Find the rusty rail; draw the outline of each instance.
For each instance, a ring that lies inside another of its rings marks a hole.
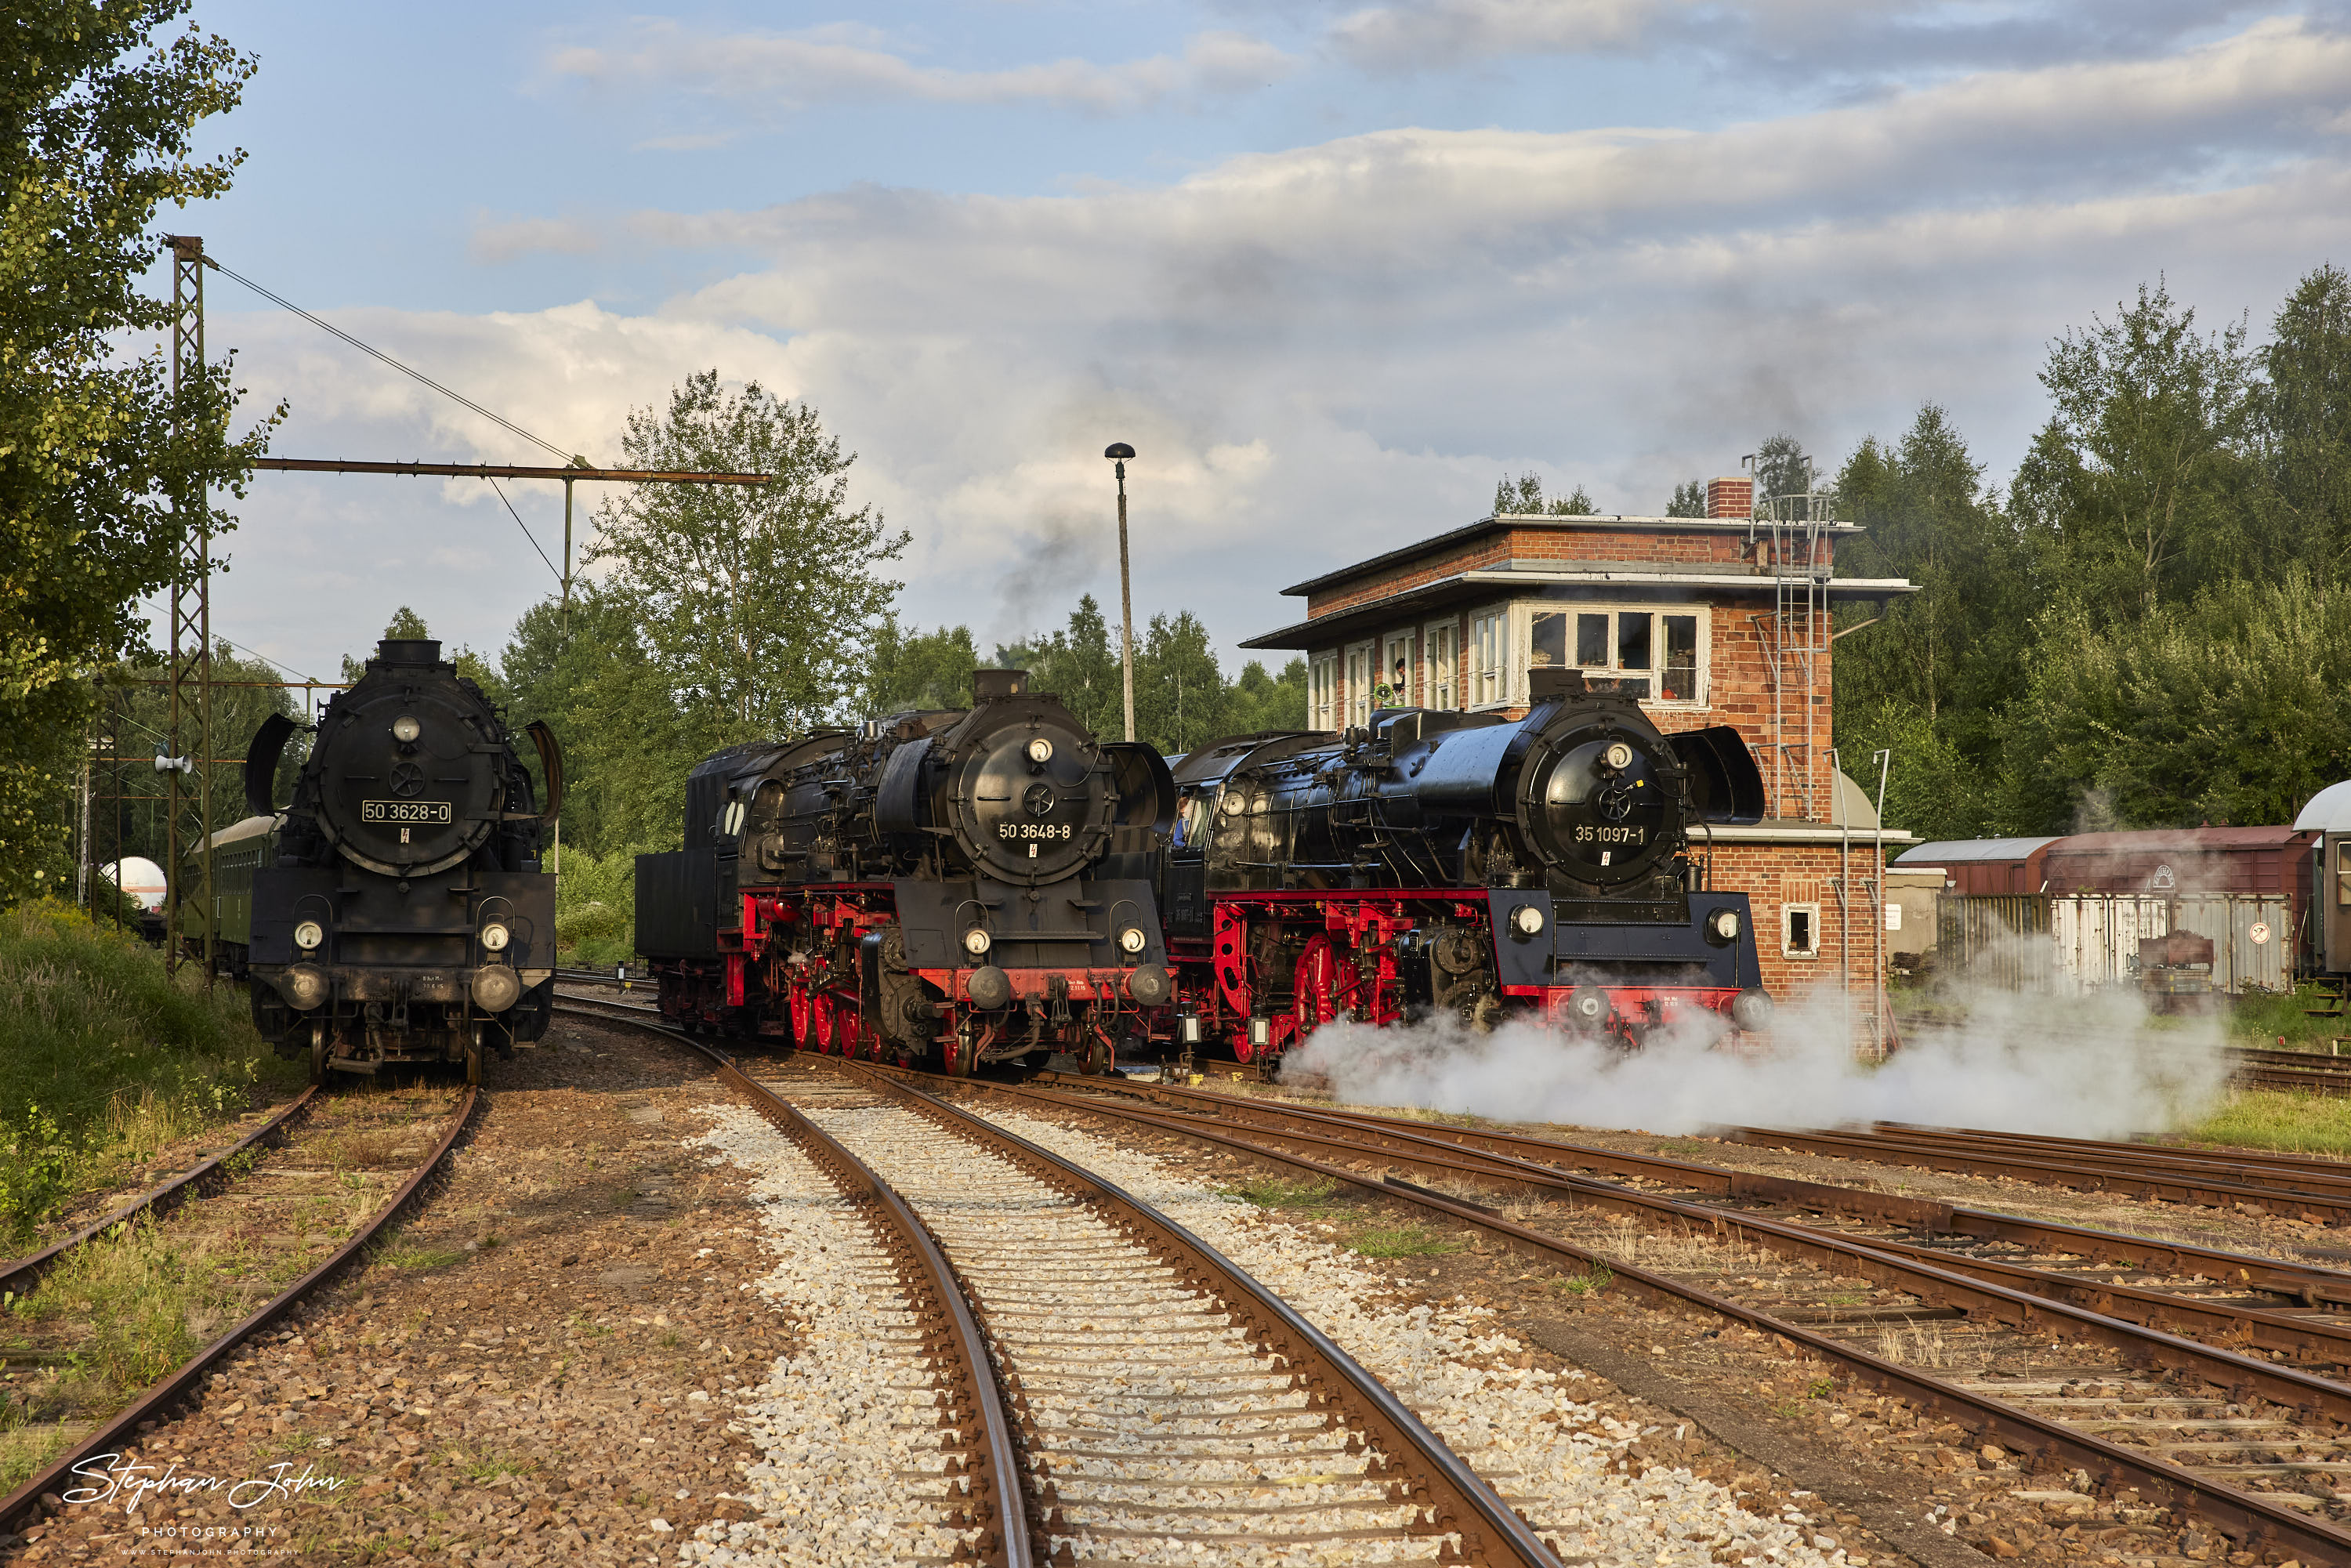
[[[1876,1134],[1737,1127],[1723,1134],[1735,1142],[1849,1159],[1980,1176],[2004,1177],[2037,1184],[2221,1208],[2250,1207],[2323,1224],[2351,1223],[2351,1193],[2332,1195],[2229,1180],[2174,1167],[2073,1157],[2073,1151],[2058,1150],[2040,1158],[2030,1145],[1970,1145],[1892,1137]]]
[[[1369,1154],[1454,1178],[1540,1188],[1560,1184],[1593,1205],[1678,1218],[1694,1227],[1747,1231],[1749,1239],[1897,1287],[1932,1302],[1968,1301],[1990,1319],[2131,1346],[2155,1363],[2219,1374],[2234,1398],[2254,1394],[2291,1408],[2351,1417],[2351,1387],[1926,1265],[1842,1237],[1561,1175],[1503,1171],[1481,1157],[1452,1161],[1433,1150],[1405,1156],[1313,1133],[1236,1126],[1238,1136],[1204,1125],[1202,1117],[1143,1110],[1108,1096],[1076,1096],[969,1080],[955,1080],[959,1087],[1139,1124],[1427,1209],[1541,1258],[1604,1267],[1648,1300],[1690,1302],[1802,1346],[1876,1387],[1985,1432],[2037,1458],[2086,1469],[2109,1494],[2129,1485],[2146,1499],[2207,1522],[2246,1543],[2272,1544],[2329,1561],[2351,1560],[2351,1533],[2304,1517],[2288,1508],[1848,1345],[1782,1318],[1510,1222],[1485,1207],[1384,1176],[1375,1177],[1257,1139],[1331,1148],[1357,1160]]]
[[[964,1437],[970,1461],[962,1466],[969,1503],[949,1524],[978,1531],[977,1557],[997,1568],[1031,1568],[1039,1560],[1030,1531],[1019,1456],[998,1385],[998,1373],[961,1283],[934,1237],[900,1195],[850,1150],[758,1081],[716,1047],[650,1021],[594,1009],[628,1004],[586,1004],[568,999],[555,1003],[558,1009],[651,1030],[704,1058],[725,1082],[800,1148],[866,1216],[895,1261],[935,1365],[944,1366],[948,1420]]]
[[[450,1129],[430,1157],[421,1164],[389,1202],[353,1236],[283,1291],[206,1345],[186,1363],[154,1384],[128,1406],[0,1501],[0,1530],[17,1530],[26,1515],[41,1507],[44,1495],[57,1494],[68,1504],[78,1500],[72,1490],[59,1490],[92,1459],[114,1455],[142,1422],[159,1420],[234,1349],[349,1265],[387,1226],[408,1210],[430,1179],[438,1173],[469,1125],[479,1103],[479,1089],[467,1085],[452,1119]]]
[[[228,1176],[228,1166],[238,1156],[256,1147],[279,1145],[291,1129],[307,1117],[316,1104],[320,1086],[311,1085],[234,1145],[40,1251],[0,1265],[0,1291],[21,1294],[31,1289],[66,1254],[105,1232],[146,1214],[167,1215],[190,1197],[204,1196]]]
[[[1238,1322],[1249,1340],[1291,1367],[1293,1380],[1315,1406],[1334,1409],[1400,1474],[1392,1478],[1424,1518],[1416,1533],[1462,1537],[1462,1559],[1471,1563],[1513,1563],[1556,1568],[1559,1561],[1529,1524],[1384,1385],[1306,1319],[1189,1229],[1104,1179],[964,1109],[921,1090],[903,1071],[843,1059],[826,1059],[827,1063],[882,1090],[954,1134],[980,1144],[1038,1179],[1107,1213],[1119,1229],[1167,1262],[1178,1277],[1218,1303]],[[1384,1459],[1374,1458],[1372,1474],[1380,1474]]]

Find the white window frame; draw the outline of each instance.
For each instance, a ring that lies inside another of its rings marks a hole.
[[[1416,630],[1408,628],[1403,631],[1385,633],[1381,640],[1381,663],[1377,675],[1381,682],[1388,679],[1400,650],[1405,665],[1405,682],[1397,695],[1396,706],[1420,706],[1416,699],[1422,685],[1417,633]]]
[[[1346,645],[1344,649],[1343,679],[1342,700],[1344,726],[1359,727],[1368,725],[1371,676],[1378,650],[1377,639],[1371,639]]]
[[[1336,729],[1339,655],[1336,650],[1312,654],[1309,666],[1309,728],[1321,732]]]
[[[1459,622],[1449,620],[1427,624],[1421,630],[1425,689],[1423,706],[1440,709],[1456,709],[1464,706],[1460,677]]]
[[[1651,682],[1652,695],[1642,700],[1647,706],[1677,709],[1705,708],[1710,702],[1711,606],[1700,604],[1570,600],[1520,601],[1513,630],[1518,665],[1531,668],[1533,620],[1538,613],[1561,613],[1569,616],[1567,636],[1568,666],[1595,676],[1645,678]],[[1667,699],[1660,696],[1666,634],[1657,619],[1668,615],[1696,617],[1696,686],[1690,696]],[[1652,616],[1651,668],[1625,671],[1616,664],[1617,616],[1626,613]],[[1579,664],[1573,661],[1574,615],[1604,613],[1610,617],[1610,661],[1605,666]]]
[[[1781,922],[1783,956],[1793,959],[1816,960],[1821,955],[1822,933],[1821,915],[1822,906],[1818,902],[1803,903],[1783,904],[1781,908]],[[1800,914],[1807,915],[1811,944],[1810,947],[1799,947],[1793,943],[1795,916]]]
[[[1514,608],[1505,603],[1475,612],[1468,619],[1468,633],[1464,642],[1463,663],[1464,708],[1473,711],[1510,706],[1515,684],[1510,669],[1514,654],[1522,664],[1524,636],[1513,633]]]

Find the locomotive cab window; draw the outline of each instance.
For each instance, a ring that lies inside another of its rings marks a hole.
[[[1782,906],[1783,953],[1787,957],[1815,958],[1819,956],[1820,905],[1816,904],[1792,904]]]

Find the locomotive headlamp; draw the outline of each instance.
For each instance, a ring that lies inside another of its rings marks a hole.
[[[316,920],[304,920],[296,926],[293,935],[295,945],[307,953],[319,947],[323,942],[323,929]]]
[[[1512,926],[1521,936],[1531,937],[1540,934],[1545,926],[1545,915],[1540,907],[1531,904],[1520,905],[1512,911],[1510,917]]]
[[[1606,766],[1613,770],[1622,771],[1631,767],[1634,760],[1634,752],[1629,745],[1621,741],[1609,743],[1604,753],[1604,759]]]
[[[392,733],[396,740],[403,744],[415,742],[421,734],[421,725],[413,716],[401,715],[392,724]]]
[[[501,1013],[513,1007],[519,998],[521,991],[520,982],[513,968],[505,965],[484,966],[475,972],[471,988],[474,1003],[484,1012]]]
[[[325,972],[312,964],[297,964],[285,970],[276,982],[278,990],[291,1007],[299,1011],[308,1011],[321,1005],[329,996],[329,978]]]
[[[1120,931],[1118,937],[1118,946],[1128,955],[1137,955],[1144,951],[1147,942],[1146,935],[1140,927],[1131,926]]]
[[[1741,924],[1737,910],[1720,909],[1708,915],[1706,925],[1708,935],[1719,943],[1727,945],[1737,940]]]
[[[1042,764],[1050,760],[1053,754],[1053,747],[1050,740],[1042,737],[1037,737],[1027,743],[1026,753],[1032,763]]]
[[[983,956],[989,951],[992,942],[989,933],[983,929],[976,927],[964,934],[963,946],[967,954],[975,957]]]
[[[494,922],[484,926],[480,934],[481,946],[487,951],[496,953],[506,949],[510,940],[509,929],[503,924]]]
[[[1247,809],[1247,802],[1243,795],[1238,790],[1228,789],[1222,795],[1219,805],[1220,813],[1227,816],[1238,816]]]

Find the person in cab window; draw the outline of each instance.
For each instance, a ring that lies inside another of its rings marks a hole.
[[[1395,664],[1391,680],[1375,684],[1373,692],[1373,706],[1375,709],[1405,706],[1408,700],[1407,660],[1400,656]]]

